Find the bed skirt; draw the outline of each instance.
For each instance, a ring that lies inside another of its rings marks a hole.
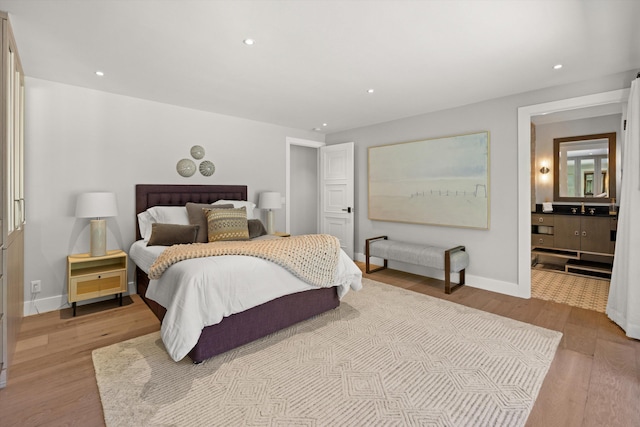
[[[250,342],[309,318],[340,306],[336,287],[314,289],[283,296],[247,310],[225,318],[220,323],[204,328],[196,345],[188,354],[194,363],[199,363],[209,358]],[[166,310],[154,301],[146,299],[145,295],[148,284],[148,278],[145,273],[137,268],[138,292],[157,317],[162,321]]]

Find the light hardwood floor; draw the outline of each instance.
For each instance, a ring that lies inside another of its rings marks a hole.
[[[392,270],[385,270],[365,277],[522,321],[563,332],[563,338],[528,421],[527,426],[640,426],[640,342],[626,338],[622,330],[600,313],[536,299],[525,300],[464,286],[450,295],[445,295],[441,281]],[[135,294],[128,298],[124,307],[113,308],[112,301],[79,308],[77,318],[70,318],[70,310],[27,317],[23,322],[17,353],[10,371],[8,388],[0,391],[0,426],[70,425],[95,426],[104,425],[91,357],[92,349],[158,330],[160,324]]]
[[[0,426],[104,426],[104,421],[91,356],[92,350],[159,330],[161,324],[138,295],[123,298],[122,308],[113,300],[78,307],[76,317],[71,317],[71,309],[67,309],[24,318],[14,358],[8,373],[9,378],[7,388],[0,390]]]

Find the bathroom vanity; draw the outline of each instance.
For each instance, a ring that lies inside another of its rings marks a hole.
[[[610,277],[612,267],[617,227],[617,215],[609,215],[609,209],[605,206],[597,206],[585,207],[585,213],[581,212],[580,206],[554,205],[554,213],[543,213],[540,206],[531,216],[531,234],[532,254],[548,256],[559,258],[564,264],[564,271],[568,272],[606,277]]]

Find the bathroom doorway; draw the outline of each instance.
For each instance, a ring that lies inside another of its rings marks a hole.
[[[559,176],[557,141],[554,150],[554,141],[571,138],[575,136],[613,133],[619,142],[622,137],[622,103],[613,103],[602,106],[585,108],[531,117],[531,213],[531,296],[592,310],[605,312],[615,243],[616,216],[609,214],[612,200],[617,199],[617,194],[610,194],[606,191],[599,192],[599,197],[585,195],[586,202],[558,200],[557,181]],[[579,241],[575,251],[565,250],[567,239],[585,239],[587,235],[592,241],[601,240],[599,249],[580,248]],[[601,163],[606,164],[607,154],[587,152],[578,154],[584,158],[597,156]],[[619,166],[617,166],[616,177],[620,176]],[[613,159],[620,154],[613,152]],[[590,215],[594,218],[583,218]]]

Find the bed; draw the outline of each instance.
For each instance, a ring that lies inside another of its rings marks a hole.
[[[251,301],[246,302],[247,308],[231,314],[225,314],[220,321],[207,317],[206,326],[198,331],[197,341],[187,354],[197,364],[207,359],[339,306],[340,298],[349,288],[357,290],[361,285],[361,273],[357,266],[341,251],[339,286],[318,288],[301,283],[288,272],[277,270],[267,276],[262,269],[268,261],[237,257],[230,261],[242,274],[238,273],[247,285],[259,287],[269,281],[268,292],[285,293],[255,306]],[[188,202],[209,204],[221,200],[247,200],[247,187],[243,185],[136,185],[136,216],[155,206],[183,206]],[[171,296],[164,298],[162,293],[179,286],[180,278],[185,272],[178,269],[188,270],[193,266],[186,264],[195,260],[182,261],[168,269],[160,280],[150,280],[147,273],[149,264],[135,258],[140,249],[146,245],[142,240],[140,228],[136,226],[136,242],[132,246],[130,254],[136,265],[137,292],[154,313],[163,323],[163,341],[174,361],[182,358],[165,339],[165,329],[179,329],[167,325],[168,320],[180,315],[179,311],[171,307]],[[252,264],[250,268],[239,267],[241,262],[261,263],[257,267]],[[222,262],[221,257],[212,257],[205,262]],[[211,299],[210,295],[195,298],[200,300]],[[162,250],[162,246],[155,246],[156,251]],[[247,276],[256,270],[255,276]],[[166,306],[170,307],[168,316]],[[175,296],[181,292],[175,290]]]

